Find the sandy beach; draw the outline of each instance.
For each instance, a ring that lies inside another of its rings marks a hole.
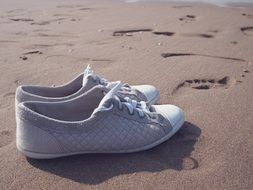
[[[11,0],[7,1],[0,0],[0,130],[0,189],[130,189],[253,189],[253,84],[253,7],[244,8],[220,7],[214,5],[190,3],[156,3],[152,2],[126,3],[116,1],[68,0],[58,1]],[[152,84],[160,90],[161,95],[160,104],[174,104],[184,109],[186,121],[183,127],[173,138],[150,150],[131,154],[116,154],[82,155],[49,160],[36,160],[27,158],[17,151],[15,141],[15,91],[18,86],[24,84],[49,85],[60,85],[70,80],[83,71],[87,64],[91,65],[95,72],[111,81],[119,80],[131,84]]]

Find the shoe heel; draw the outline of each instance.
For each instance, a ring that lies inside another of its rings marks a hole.
[[[26,119],[24,119],[23,115],[22,115],[24,111],[22,105],[19,104],[17,112],[16,120],[17,124],[16,133],[16,145],[18,150],[28,157],[39,159],[47,158],[47,156],[45,155],[55,154],[64,152],[61,146],[51,134],[44,130],[36,126]],[[28,117],[32,117],[32,114],[31,116]],[[50,155],[49,158],[51,158]]]

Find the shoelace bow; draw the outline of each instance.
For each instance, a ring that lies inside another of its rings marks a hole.
[[[135,112],[133,111],[136,110],[140,118],[143,118],[145,115],[146,114],[150,116],[151,118],[152,116],[152,115],[148,106],[146,102],[143,101],[139,102],[135,101],[137,100],[133,100],[127,97],[121,99],[117,96],[114,96],[115,99],[118,103],[120,111],[121,110],[123,109],[123,105],[125,105],[126,106],[128,110],[131,115]]]
[[[129,111],[129,112],[131,115],[135,112],[133,111],[136,110],[140,118],[143,118],[145,115],[146,114],[150,116],[152,119],[152,115],[148,106],[146,102],[142,101],[138,102],[135,100],[128,98],[130,97],[119,98],[118,96],[114,95],[115,100],[118,102],[119,108],[121,110],[123,109],[123,105],[125,105]],[[93,70],[91,68],[89,64],[84,72],[84,75],[90,75],[94,81],[98,81],[99,83],[100,84],[105,86],[109,88],[110,89],[114,87],[115,86],[115,82],[109,82],[108,80],[93,74]],[[131,87],[127,84],[123,84],[121,87],[122,90],[131,91]]]

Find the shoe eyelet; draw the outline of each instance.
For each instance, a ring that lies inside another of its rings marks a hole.
[[[113,109],[114,105],[115,104],[111,102],[109,105],[108,109],[110,110]]]

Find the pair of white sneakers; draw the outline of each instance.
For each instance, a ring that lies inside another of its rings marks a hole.
[[[120,82],[109,82],[94,73],[88,65],[84,73],[65,85],[56,87],[28,86],[21,86],[17,88],[16,95],[16,114],[17,128],[16,141],[18,150],[28,157],[39,159],[46,159],[85,153],[122,153],[142,151],[153,147],[167,140],[181,128],[184,122],[184,114],[181,109],[173,105],[154,105],[159,99],[159,92],[154,86],[146,85],[131,86]]]

